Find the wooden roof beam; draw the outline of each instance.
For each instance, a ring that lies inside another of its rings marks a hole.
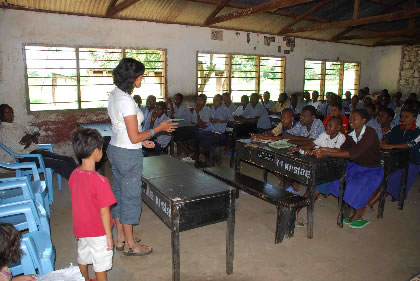
[[[340,28],[344,28],[354,26],[358,26],[362,25],[375,23],[382,22],[394,21],[408,18],[413,17],[420,15],[420,9],[407,10],[376,16],[361,18],[354,20],[350,20],[342,21],[327,23],[316,24],[304,27],[286,30],[285,33],[292,33],[312,31],[331,29]]]
[[[313,1],[314,0],[273,0],[270,2],[254,6],[241,10],[219,16],[212,19],[207,24],[211,25],[230,20],[251,15],[254,14],[261,13],[274,10],[276,9],[283,8]]]
[[[342,40],[349,40],[360,39],[381,38],[386,38],[398,36],[406,36],[404,35],[410,36],[416,34],[420,34],[420,29],[411,30],[409,29],[403,29],[405,30],[388,31],[384,32],[380,32],[363,34],[347,36],[343,36],[339,39]]]
[[[353,16],[353,20],[355,20],[359,18],[359,14],[360,0],[354,0],[354,5]]]
[[[125,0],[117,5],[113,4],[115,5],[111,8],[110,9],[111,5],[108,7],[108,10],[106,16],[108,17],[112,17],[116,15],[118,13],[124,10],[140,1],[141,0]],[[114,0],[111,1],[114,2]],[[112,4],[111,2],[110,4]]]
[[[307,11],[301,15],[297,16],[294,20],[276,32],[277,34],[281,34],[281,33],[297,23],[307,18],[312,14],[331,1],[332,0],[325,0],[315,5]]]
[[[105,14],[106,17],[109,17],[111,15],[112,11],[112,10],[115,6],[118,1],[119,0],[111,0],[108,6],[107,10]]]
[[[230,2],[232,1],[230,0],[221,0],[220,3],[215,9],[207,18],[204,23],[204,25],[209,25],[209,22],[214,19],[215,16]]]

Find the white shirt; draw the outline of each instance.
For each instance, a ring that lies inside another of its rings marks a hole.
[[[325,132],[323,132],[314,142],[316,146],[315,148],[323,147],[332,148],[340,148],[343,143],[344,143],[346,138],[345,137],[340,131],[335,138],[331,139],[329,135]]]
[[[131,143],[131,142],[128,136],[127,129],[125,124],[124,117],[133,115],[137,115],[138,126],[138,130],[141,131],[141,124],[144,118],[142,111],[138,109],[137,105],[132,97],[128,94],[116,87],[111,93],[108,100],[108,114],[111,120],[112,124],[112,135],[111,139],[110,144],[114,146],[129,149],[138,149],[142,147],[141,142],[135,144]]]
[[[318,111],[320,106],[321,106],[322,102],[321,104],[321,101],[318,101],[318,100],[314,102],[314,100],[313,102],[312,100],[308,102],[307,105],[311,105],[312,106]]]
[[[238,116],[242,115],[242,114],[244,111],[244,109],[242,105],[240,105],[240,107],[239,105],[233,113],[233,116]],[[243,116],[246,118],[249,116]]]

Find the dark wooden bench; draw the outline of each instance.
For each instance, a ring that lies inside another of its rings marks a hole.
[[[275,244],[282,242],[285,235],[288,238],[292,237],[294,233],[295,222],[296,218],[296,210],[307,205],[309,201],[302,196],[293,194],[281,189],[275,185],[268,184],[235,171],[229,168],[214,167],[212,168],[207,168],[203,170],[206,174],[210,175],[231,186],[241,190],[265,201],[277,206],[277,218],[275,240]]]

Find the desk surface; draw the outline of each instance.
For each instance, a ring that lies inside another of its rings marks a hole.
[[[98,130],[100,134],[104,137],[111,137],[112,135],[112,124],[110,123],[80,123],[79,126],[85,128],[89,128]]]

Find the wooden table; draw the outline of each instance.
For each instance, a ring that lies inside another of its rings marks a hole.
[[[257,122],[255,121],[234,121],[228,123],[228,128],[232,129],[226,132],[231,134],[232,140],[231,154],[230,165],[231,169],[234,165],[234,162],[236,150],[236,142],[239,138],[243,138],[243,137],[247,138],[249,137],[251,133],[256,133],[257,127]]]
[[[227,221],[226,246],[226,270],[227,274],[233,273],[234,239],[235,213],[235,194],[234,189],[214,178],[170,156],[164,155],[144,158],[143,163],[142,185],[143,200],[149,207],[171,231],[172,249],[172,263],[173,281],[180,281],[180,254],[179,233],[188,230],[224,221]]]
[[[267,182],[267,170],[300,183],[307,187],[309,203],[307,210],[308,215],[307,234],[308,238],[313,238],[313,220],[314,198],[314,189],[316,185],[336,180],[341,179],[345,176],[346,166],[346,161],[341,158],[336,158],[328,157],[319,159],[313,156],[308,156],[297,154],[290,154],[287,149],[275,149],[270,147],[266,144],[260,143],[252,144],[250,139],[237,140],[236,145],[235,170],[239,171],[241,161],[251,164],[264,169],[264,181]]]

